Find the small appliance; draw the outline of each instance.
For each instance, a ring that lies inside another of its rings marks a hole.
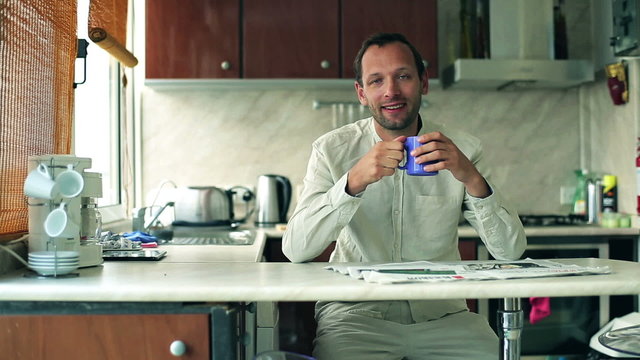
[[[37,155],[28,157],[28,168],[30,172],[42,165],[46,165],[49,170],[51,178],[55,179],[60,174],[68,170],[69,165],[82,176],[84,184],[80,193],[72,197],[65,197],[59,193],[50,199],[28,197],[29,231],[29,254],[45,251],[77,251],[79,255],[79,267],[85,267],[98,265],[102,263],[102,247],[99,243],[96,235],[101,231],[101,218],[97,208],[96,199],[102,197],[102,179],[100,173],[84,171],[92,166],[90,158],[84,158],[71,155],[59,155]],[[58,237],[51,237],[45,232],[44,224],[50,213],[60,208],[61,203],[65,203],[64,210],[69,220],[79,226],[71,234]]]
[[[175,221],[173,223],[174,226],[234,226],[245,221],[251,215],[252,211],[249,207],[249,205],[254,196],[251,190],[242,186],[234,186],[229,189],[224,189],[213,186],[190,186],[188,187],[178,188],[174,208]],[[242,200],[245,204],[246,211],[243,218],[237,218],[234,213],[234,196],[240,192],[236,190],[243,190]]]
[[[256,191],[257,195],[256,205],[257,213],[255,224],[260,227],[268,227],[280,223],[285,223],[287,220],[287,214],[291,199],[292,189],[290,181],[286,177],[279,175],[267,174],[258,177],[258,183]]]

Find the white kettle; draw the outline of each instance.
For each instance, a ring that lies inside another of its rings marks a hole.
[[[272,174],[259,176],[256,191],[256,206],[257,212],[255,224],[260,227],[270,227],[280,223],[285,223],[287,220],[287,214],[291,200],[292,188],[290,182],[286,177]]]

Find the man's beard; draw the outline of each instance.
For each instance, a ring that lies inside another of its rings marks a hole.
[[[375,109],[369,104],[369,109],[376,122],[385,129],[393,131],[403,130],[410,126],[417,117],[420,107],[418,106],[407,114],[408,115],[399,122],[391,121],[385,118],[380,108]],[[420,104],[421,98],[418,98],[416,104]]]

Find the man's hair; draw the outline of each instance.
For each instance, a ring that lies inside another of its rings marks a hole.
[[[377,33],[372,35],[364,41],[354,60],[354,64],[355,80],[362,86],[362,59],[364,54],[369,47],[373,45],[381,47],[386,44],[397,42],[403,43],[408,46],[412,53],[414,58],[419,77],[421,78],[425,71],[425,67],[420,54],[416,48],[400,33]]]

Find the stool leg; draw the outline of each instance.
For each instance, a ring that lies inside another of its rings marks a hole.
[[[505,298],[503,302],[503,309],[498,311],[498,327],[500,342],[500,360],[520,360],[521,344],[521,334],[523,327],[523,312],[521,306],[521,302],[520,298]]]

